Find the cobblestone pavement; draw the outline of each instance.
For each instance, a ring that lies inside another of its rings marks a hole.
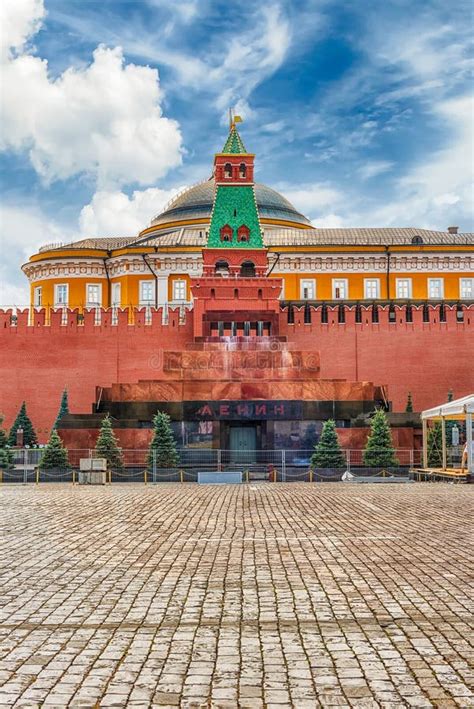
[[[0,663],[1,707],[283,707],[473,707],[473,594],[472,519],[474,486],[424,485],[263,484],[220,487],[189,485],[87,487],[48,485],[5,486],[0,490],[3,524]]]

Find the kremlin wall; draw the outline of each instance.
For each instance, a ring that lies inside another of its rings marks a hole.
[[[146,448],[151,436],[151,420],[157,409],[169,412],[179,445],[228,448],[245,439],[252,450],[311,445],[324,420],[334,417],[343,447],[363,448],[370,414],[379,405],[389,412],[395,447],[418,447],[418,416],[403,413],[410,391],[416,412],[445,400],[450,389],[457,398],[474,391],[474,237],[451,227],[446,233],[412,228],[317,229],[280,194],[253,181],[254,155],[247,152],[233,123],[223,150],[216,154],[211,178],[177,196],[139,236],[81,240],[73,244],[44,246],[22,267],[31,284],[31,303],[29,309],[0,311],[0,409],[9,427],[24,399],[41,443],[46,441],[57,415],[62,390],[68,389],[70,414],[62,418],[58,430],[69,448],[93,447],[103,415],[110,413],[123,448]],[[238,440],[234,434],[245,429],[246,435]]]

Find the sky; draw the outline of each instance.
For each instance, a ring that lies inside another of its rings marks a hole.
[[[135,236],[177,191],[209,177],[214,153],[225,143],[230,105],[244,118],[239,130],[248,150],[256,153],[256,179],[280,191],[318,227],[410,226],[442,230],[457,224],[462,232],[474,230],[472,171],[473,160],[473,4],[468,0],[270,0],[260,3],[237,0],[3,0],[0,4],[1,122],[0,305],[27,305],[27,282],[19,267],[43,244],[70,241],[87,236]]]

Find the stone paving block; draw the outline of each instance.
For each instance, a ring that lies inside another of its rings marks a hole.
[[[474,485],[347,486],[340,484],[260,484],[222,487],[172,484],[85,488],[54,484],[35,486],[2,486],[0,500],[1,546],[0,645],[0,707],[205,707],[210,709],[276,707],[352,707],[359,709],[410,707],[462,708],[474,706],[472,665],[474,661],[472,523]]]

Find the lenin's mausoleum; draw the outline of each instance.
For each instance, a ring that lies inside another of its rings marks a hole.
[[[361,449],[366,441],[368,414],[378,405],[388,410],[395,447],[417,447],[417,415],[403,413],[410,391],[416,412],[445,400],[450,389],[458,398],[474,390],[474,237],[449,226],[446,232],[409,228],[318,229],[277,192],[254,181],[254,155],[247,151],[233,123],[222,151],[215,155],[213,177],[179,194],[138,236],[90,239],[42,248],[22,267],[31,284],[31,307],[24,311],[0,312],[0,368],[10,375],[0,378],[0,408],[10,426],[23,400],[42,442],[48,438],[64,388],[68,389],[71,414],[62,419],[59,432],[69,448],[94,447],[101,419],[109,411],[123,448],[146,448],[151,436],[151,419],[158,409],[170,413],[179,445],[254,450],[313,446],[324,419],[335,418],[342,446]]]

